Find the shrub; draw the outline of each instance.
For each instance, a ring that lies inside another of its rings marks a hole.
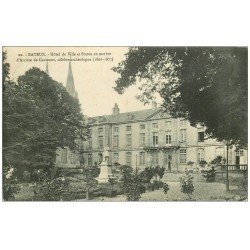
[[[44,180],[44,181],[39,183],[35,189],[34,192],[36,195],[44,198],[44,200],[51,201],[59,201],[62,195],[67,189],[68,187],[69,181],[67,178],[63,177],[58,177],[60,178],[50,179]]]
[[[192,193],[194,192],[193,175],[189,173],[188,172],[187,170],[185,173],[185,175],[180,178],[181,192],[188,195],[188,198],[191,198]]]
[[[5,201],[9,200],[13,200],[14,198],[14,194],[18,193],[19,189],[19,188],[17,185],[17,179],[15,176],[15,169],[13,166],[5,165],[3,167],[3,198]]]
[[[204,178],[206,178],[206,181],[209,182],[214,182],[215,180],[215,174],[216,172],[213,166],[210,170],[204,170],[203,175]]]
[[[150,183],[151,180],[155,174],[155,169],[151,167],[146,167],[140,174],[141,178],[143,179],[144,183]]]
[[[167,196],[169,189],[170,191],[170,185],[168,183],[164,183],[163,186],[163,190],[164,194],[166,194]]]
[[[159,165],[156,169],[156,172],[160,179],[162,179],[164,175],[165,171],[165,168],[163,167],[159,167]]]
[[[203,160],[199,162],[199,166],[204,167],[206,167],[204,166],[208,163],[204,160]]]
[[[147,183],[146,186],[146,190],[149,191],[154,191],[154,185],[151,183]]]
[[[132,167],[128,166],[123,166],[119,169],[121,169],[121,174],[122,176],[120,180],[121,184],[121,187],[125,195],[126,195],[127,201],[138,201],[143,193],[145,193],[146,190],[143,184],[143,179],[136,169],[135,172]]]
[[[157,189],[162,188],[164,184],[162,181],[154,180],[153,183],[154,188]]]

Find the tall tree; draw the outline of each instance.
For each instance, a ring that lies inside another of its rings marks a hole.
[[[225,140],[231,143],[239,145],[247,148],[247,80],[248,76],[247,71],[247,48],[237,47],[132,47],[126,55],[126,59],[112,69],[120,75],[116,83],[115,90],[121,94],[131,85],[138,83],[141,94],[137,97],[146,104],[152,99],[155,93],[159,93],[163,100],[163,106],[166,112],[170,113],[174,117],[182,117],[188,119],[193,126],[200,124],[206,126],[206,132],[209,137],[216,138],[221,141]]]
[[[60,147],[68,147],[72,150],[80,150],[80,143],[77,142],[87,136],[87,130],[78,100],[70,96],[62,84],[55,81],[44,72],[37,68],[32,68],[23,75],[19,77],[17,83],[10,82],[7,77],[4,78],[3,87],[3,153],[7,162],[16,166],[45,167],[50,167],[54,165],[56,154],[56,149]]]

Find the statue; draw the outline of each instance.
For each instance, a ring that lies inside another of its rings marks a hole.
[[[109,160],[109,153],[108,149],[110,148],[106,147],[104,150],[103,155],[103,162],[107,162],[108,164]]]
[[[99,183],[107,183],[109,182],[109,178],[113,176],[111,166],[109,164],[109,156],[110,158],[109,151],[109,147],[105,147],[105,148],[102,155],[103,155],[103,160],[100,165],[100,173],[97,179]]]

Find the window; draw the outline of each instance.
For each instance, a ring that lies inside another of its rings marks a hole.
[[[103,128],[101,126],[99,129],[98,127],[98,131],[99,135],[101,133],[103,133]]]
[[[126,164],[127,166],[131,166],[132,153],[130,152],[126,152]]]
[[[186,142],[186,129],[181,129],[180,132],[180,142]]]
[[[166,144],[171,144],[171,131],[167,131],[166,134]]]
[[[119,146],[119,136],[118,135],[114,135],[113,140],[113,147],[116,148]]]
[[[180,164],[185,164],[186,162],[186,149],[180,149]]]
[[[153,132],[153,146],[158,146],[158,133],[157,132]]]
[[[140,124],[140,129],[143,130],[145,129],[145,124]]]
[[[186,126],[186,120],[182,119],[184,120],[180,120],[180,126]]]
[[[172,122],[171,121],[167,121],[165,122],[166,128],[171,128]]]
[[[139,141],[140,146],[145,146],[145,141],[146,143],[145,137],[145,133],[140,133],[140,143]]]
[[[219,147],[215,149],[215,155],[218,156],[224,156],[224,148],[223,147]]]
[[[117,152],[115,152],[113,156],[113,162],[118,162],[119,160],[119,153]]]
[[[198,132],[198,142],[204,142],[204,132]]]
[[[92,166],[92,155],[90,154],[88,154],[88,166]]]
[[[236,156],[243,156],[244,154],[243,150],[241,149],[242,150],[237,150],[236,152]]]
[[[241,148],[240,152],[240,156],[243,156],[244,154],[243,150]]]
[[[204,161],[204,149],[198,149],[197,152],[197,163],[201,163],[199,162]]]
[[[100,149],[103,148],[103,136],[99,136],[98,139],[98,144]]]
[[[158,165],[159,161],[158,160],[158,152],[154,152],[152,155],[152,165],[154,166]]]
[[[63,163],[67,163],[67,148],[62,148],[61,151],[61,162]]]
[[[132,135],[131,134],[127,134],[126,137],[126,146],[132,146]]]
[[[140,152],[140,158],[139,159],[140,165],[145,165],[145,152]]]
[[[131,125],[127,125],[129,126],[126,126],[126,130],[127,132],[131,131]]]
[[[114,127],[113,129],[115,133],[118,133],[119,131],[119,127]]]
[[[153,123],[152,126],[154,128],[158,128],[158,123]]]

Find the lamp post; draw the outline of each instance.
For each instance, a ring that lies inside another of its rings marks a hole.
[[[138,157],[136,153],[136,155],[136,172],[137,170],[137,159]]]
[[[226,147],[226,152],[227,158],[226,173],[226,191],[229,191],[229,180],[228,165],[228,155],[229,147],[229,143],[227,140]]]

